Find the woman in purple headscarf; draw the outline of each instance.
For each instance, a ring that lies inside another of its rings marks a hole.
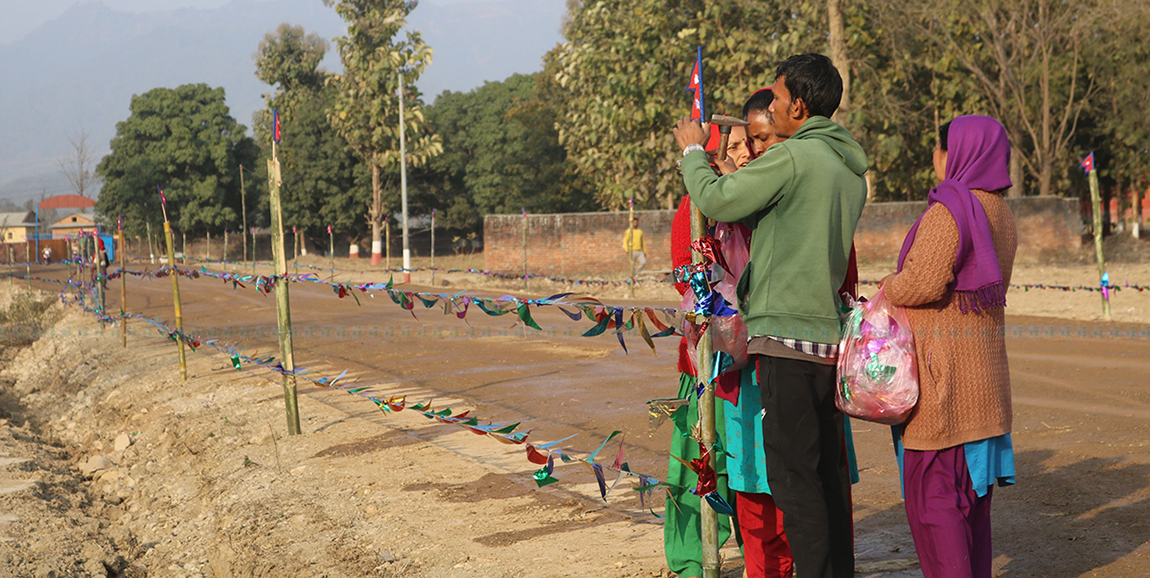
[[[961,116],[941,127],[933,161],[939,185],[930,192],[928,208],[908,233],[899,257],[898,271],[883,280],[884,293],[894,305],[906,308],[915,340],[921,399],[906,423],[894,429],[908,519],[925,578],[990,578],[992,559],[990,509],[993,486],[1015,483],[1011,437],[1011,395],[1004,335],[1004,307],[1017,245],[1015,221],[1001,194],[1012,185],[1009,176],[1010,146],[1005,130],[995,119],[983,116]]]

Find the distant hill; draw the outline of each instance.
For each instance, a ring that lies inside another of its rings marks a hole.
[[[270,89],[255,78],[252,56],[262,36],[282,22],[298,24],[329,39],[344,33],[346,25],[319,0],[236,0],[216,10],[187,9],[145,14],[120,13],[97,2],[79,4],[18,42],[0,48],[0,136],[0,197],[21,201],[46,190],[49,194],[68,192],[55,159],[72,153],[66,137],[85,127],[101,155],[106,153],[117,122],[127,117],[130,97],[153,88],[200,82],[225,88],[232,116],[249,126],[253,112],[263,107],[260,94]],[[500,80],[516,72],[533,72],[541,67],[541,56],[561,39],[559,29],[564,9],[564,0],[512,0],[465,2],[458,0],[423,0],[410,17],[409,27],[423,32],[425,41],[437,52],[433,64],[418,84],[429,100],[444,90],[468,90],[488,80]],[[325,65],[330,71],[340,68],[333,44]]]

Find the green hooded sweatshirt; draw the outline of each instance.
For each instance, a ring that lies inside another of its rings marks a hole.
[[[840,335],[839,307],[842,299],[837,293],[845,278],[854,233],[866,199],[866,155],[845,128],[820,115],[809,118],[787,141],[773,145],[763,155],[735,173],[716,178],[701,150],[689,153],[682,162],[683,177],[692,202],[705,216],[720,222],[745,222],[752,230],[750,260],[738,283],[738,307],[748,327],[748,336],[769,336],[823,343],[838,343]]]

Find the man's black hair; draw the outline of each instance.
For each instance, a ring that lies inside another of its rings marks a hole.
[[[948,121],[939,127],[938,132],[939,139],[938,144],[941,151],[947,152],[948,148],[948,138],[949,130],[952,121]]]
[[[803,100],[811,116],[832,117],[841,102],[843,87],[841,76],[829,58],[820,54],[808,53],[790,57],[778,66],[776,76],[785,77],[785,85],[791,96],[792,101]]]
[[[747,100],[742,109],[743,115],[743,120],[747,120],[751,112],[768,114],[770,104],[774,99],[773,91],[768,88],[764,88],[756,92]]]

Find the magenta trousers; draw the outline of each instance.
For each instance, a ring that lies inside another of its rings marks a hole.
[[[925,578],[992,578],[991,511],[992,488],[980,499],[974,490],[966,461],[963,445],[938,451],[923,451],[905,450],[903,459],[905,506],[915,546]]]

